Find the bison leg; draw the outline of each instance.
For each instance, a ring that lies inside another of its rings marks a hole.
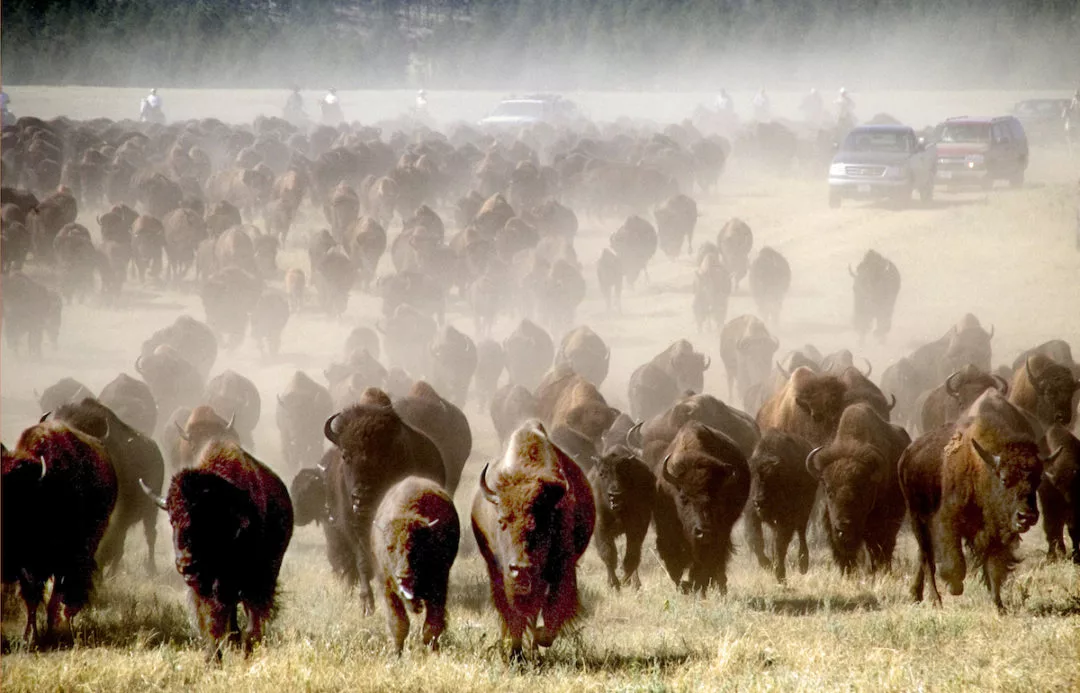
[[[433,651],[439,651],[439,639],[445,628],[446,621],[445,612],[445,602],[443,601],[436,603],[428,600],[426,607],[425,621],[423,631],[423,642],[425,646],[429,646]]]
[[[196,616],[200,632],[207,638],[207,648],[206,655],[207,661],[216,661],[220,663],[222,659],[222,647],[224,639],[228,632],[230,621],[235,619],[236,605],[232,604],[228,606],[218,599],[204,597],[194,593],[194,600]]]
[[[948,585],[950,593],[955,596],[962,595],[964,590],[963,582],[966,575],[966,561],[962,550],[961,539],[954,531],[942,532],[941,575]]]
[[[396,652],[399,656],[403,649],[405,640],[409,630],[409,619],[404,604],[393,588],[392,581],[388,579],[384,581],[384,601],[386,608],[386,617],[389,634],[394,643]]]
[[[626,547],[623,562],[623,584],[630,584],[636,589],[640,589],[641,584],[638,572],[641,556],[641,551],[648,527],[647,521],[639,528],[634,528],[626,532]]]
[[[924,582],[929,582],[931,598],[934,606],[941,606],[941,597],[937,588],[935,574],[936,569],[935,558],[930,525],[928,519],[912,516],[912,527],[919,549],[919,566],[911,587],[911,594],[913,601],[921,602],[923,597]]]
[[[1063,558],[1066,554],[1064,538],[1064,517],[1068,509],[1060,493],[1049,484],[1043,482],[1040,486],[1038,491],[1043,510],[1042,517],[1042,523],[1048,546],[1048,558],[1052,560]]]
[[[156,546],[156,530],[157,508],[151,508],[149,512],[143,517],[143,527],[148,553],[145,565],[145,569],[150,576],[156,575],[156,564],[155,560]]]
[[[797,529],[797,533],[799,545],[799,570],[800,574],[807,574],[809,566],[809,553],[805,525]]]
[[[609,587],[619,590],[620,584],[616,572],[616,568],[618,560],[617,550],[611,528],[605,527],[594,534],[594,542],[598,553],[606,568]]]
[[[773,537],[774,541],[773,552],[775,560],[775,568],[774,573],[778,582],[782,584],[786,581],[786,555],[792,536],[794,533],[794,529],[786,525],[780,525],[773,528]]]
[[[753,507],[746,509],[744,517],[744,527],[746,542],[757,558],[760,567],[767,570],[774,566],[765,552],[761,518]],[[775,542],[778,534],[774,528],[773,537]]]
[[[1001,588],[1010,571],[1013,560],[1008,549],[997,548],[986,557],[983,567],[984,578],[990,591],[992,600],[998,611],[1003,614],[1006,610],[1001,597]]]
[[[40,605],[43,598],[44,584],[30,577],[24,570],[19,579],[20,591],[25,605],[27,616],[27,621],[23,637],[27,644],[34,644],[38,639],[38,629],[37,618]]]
[[[542,610],[543,620],[543,626],[536,629],[534,636],[536,644],[542,647],[551,647],[556,637],[565,623],[573,619],[577,614],[579,606],[578,597],[576,567],[572,561],[568,561],[560,572],[561,578],[557,583],[552,583],[549,588],[548,599]]]

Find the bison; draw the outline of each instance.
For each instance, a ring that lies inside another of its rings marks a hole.
[[[450,570],[457,554],[460,534],[458,517],[450,495],[430,479],[412,476],[404,479],[389,489],[376,510],[371,530],[371,540],[377,580],[381,586],[389,633],[400,655],[410,626],[407,609],[417,613],[425,609],[422,643],[438,651],[440,636],[445,627],[447,590]]]
[[[726,371],[729,397],[733,397],[737,389],[745,408],[748,393],[754,388],[763,385],[769,377],[773,363],[773,357],[779,346],[779,342],[759,318],[749,315],[742,315],[731,320],[724,325],[720,334],[720,354]]]
[[[692,420],[682,427],[668,448],[667,453],[654,472],[658,478],[654,506],[657,551],[671,580],[684,591],[704,594],[710,585],[715,585],[723,595],[727,589],[727,565],[733,552],[731,537],[732,527],[741,514],[750,491],[750,472],[745,455],[725,436],[698,422]],[[688,568],[688,579],[684,583],[681,578]]]
[[[1061,425],[1053,425],[1047,433],[1046,442],[1053,449],[1061,449],[1062,453],[1051,463],[1046,465],[1038,491],[1043,513],[1043,526],[1048,545],[1048,556],[1052,559],[1068,556],[1062,531],[1067,527],[1072,545],[1071,556],[1073,563],[1080,564],[1080,441]]]
[[[844,408],[846,388],[837,376],[826,374],[817,374],[805,367],[800,367],[793,372],[785,387],[768,399],[759,411],[756,420],[761,429],[779,429],[799,436],[816,446],[825,445],[834,435]]]
[[[105,449],[97,440],[58,421],[45,421],[24,430],[13,453],[3,448],[0,489],[2,496],[2,579],[5,584],[17,582],[28,614],[23,638],[32,645],[38,638],[37,615],[47,581],[53,578],[53,590],[47,610],[46,637],[53,631],[62,604],[68,623],[89,603],[96,568],[95,553],[106,532],[117,497],[117,478]]]
[[[651,470],[627,447],[620,445],[607,450],[588,474],[596,510],[594,545],[606,567],[609,586],[617,590],[622,585],[631,585],[640,589],[640,579],[637,572],[641,556],[641,549],[651,520],[656,482]],[[626,546],[622,564],[622,579],[617,574],[618,555],[615,540],[625,534]]]
[[[726,222],[718,234],[716,244],[723,259],[724,266],[731,272],[733,283],[733,289],[737,289],[740,281],[747,273],[749,254],[753,245],[753,235],[749,226],[739,218],[732,218]]]
[[[456,489],[464,467],[472,451],[472,435],[468,420],[460,408],[444,398],[430,385],[422,380],[412,384],[408,396],[393,400],[394,409],[405,423],[427,436],[438,448],[445,467],[445,488],[452,496]]]
[[[765,322],[773,325],[777,324],[782,304],[791,284],[791,271],[789,263],[779,252],[765,245],[759,252],[749,269],[749,280],[750,290],[759,313]]]
[[[891,261],[872,249],[867,252],[854,272],[849,266],[849,273],[853,279],[854,305],[852,323],[862,342],[866,335],[873,325],[875,336],[883,342],[891,328],[894,309],[901,282],[899,271]]]
[[[280,433],[281,445],[286,464],[294,470],[322,456],[322,424],[333,411],[333,404],[329,391],[301,371],[296,371],[283,391],[277,398],[276,423]]]
[[[601,386],[608,374],[611,351],[602,338],[587,326],[578,326],[565,334],[554,357],[555,364],[567,363],[577,373],[597,387]]]
[[[528,319],[523,319],[516,329],[503,341],[503,346],[510,383],[520,384],[531,390],[536,387],[554,359],[555,351],[554,343],[548,333]]]
[[[191,590],[199,629],[207,643],[207,658],[220,661],[225,638],[240,642],[246,655],[262,640],[264,627],[272,616],[276,605],[277,582],[282,560],[292,536],[293,508],[286,486],[272,470],[243,450],[236,441],[217,439],[204,446],[196,466],[181,471],[172,478],[166,498],[157,497],[149,488],[143,488],[168,515],[173,531],[177,570]],[[244,633],[239,633],[237,608],[244,607],[247,621]]]
[[[596,510],[588,481],[580,469],[550,441],[542,424],[534,420],[525,423],[512,434],[505,456],[494,465],[492,479],[488,480],[488,466],[481,472],[478,490],[473,501],[471,517],[473,532],[489,573],[492,598],[501,616],[504,636],[509,636],[512,658],[521,658],[523,634],[528,627],[537,646],[550,647],[564,625],[576,616],[579,609],[576,564],[587,548],[594,529]]]
[[[1045,427],[1056,423],[1066,427],[1071,425],[1075,408],[1075,394],[1080,388],[1080,383],[1069,367],[1061,364],[1040,353],[1036,353],[1025,360],[1023,369],[1018,369],[1014,376],[1009,401],[1022,410],[1038,419]]]
[[[507,384],[494,393],[489,409],[492,421],[500,442],[500,446],[504,446],[512,432],[525,422],[539,416],[539,404],[535,395],[522,385]]]

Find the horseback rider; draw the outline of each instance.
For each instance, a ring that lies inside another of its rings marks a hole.
[[[320,103],[322,111],[322,119],[325,124],[336,126],[344,120],[343,114],[339,100],[336,94],[336,88],[330,87]]]
[[[295,123],[304,122],[307,118],[303,110],[303,100],[300,91],[300,87],[294,85],[291,92],[286,101],[283,111],[284,118],[289,121]]]
[[[801,102],[800,109],[806,122],[811,126],[816,127],[821,123],[824,110],[824,104],[821,95],[816,88],[810,88],[808,95]]]
[[[143,98],[140,104],[140,120],[143,122],[150,122],[163,123],[165,119],[162,109],[162,99],[157,93],[157,88],[152,88],[147,96]]]

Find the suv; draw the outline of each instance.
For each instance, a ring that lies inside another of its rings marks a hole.
[[[580,117],[579,111],[575,103],[556,95],[534,95],[530,96],[509,98],[500,102],[491,114],[479,121],[480,126],[523,126],[542,122],[556,124],[566,124]]]
[[[1064,142],[1065,136],[1065,130],[1062,116],[1070,103],[1070,98],[1040,98],[1021,101],[1016,103],[1011,112],[1020,122],[1030,140],[1039,143],[1051,144]]]
[[[1028,161],[1028,142],[1023,126],[1015,116],[987,117],[972,117],[964,116],[948,119],[936,128],[937,182],[954,186],[974,184],[989,188],[995,180],[1007,180],[1014,188],[1023,184]]]
[[[831,207],[839,207],[843,198],[888,198],[904,202],[910,201],[913,191],[918,191],[921,199],[926,202],[932,199],[934,176],[934,158],[911,127],[902,125],[863,125],[852,129],[840,144],[829,168],[829,203]]]

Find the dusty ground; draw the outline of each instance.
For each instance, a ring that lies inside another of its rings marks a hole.
[[[13,690],[89,688],[93,690],[428,689],[717,689],[1064,690],[1077,685],[1075,664],[1080,653],[1080,580],[1074,566],[1046,565],[1040,528],[1025,537],[1022,562],[1005,598],[1014,615],[997,617],[977,581],[940,611],[906,604],[906,583],[913,570],[914,545],[905,538],[893,574],[882,578],[841,579],[822,550],[813,552],[812,570],[781,589],[742,551],[735,561],[729,596],[701,601],[677,595],[653,554],[645,555],[642,593],[613,595],[604,586],[602,566],[591,549],[581,567],[588,616],[536,666],[508,668],[492,647],[498,632],[478,557],[462,556],[454,568],[446,652],[433,658],[414,651],[397,661],[387,652],[381,617],[361,618],[350,596],[329,575],[320,531],[308,527],[296,533],[282,573],[283,609],[266,646],[247,663],[233,653],[222,669],[205,669],[185,621],[183,587],[174,573],[149,581],[140,571],[141,536],[129,537],[127,569],[103,584],[99,605],[82,617],[76,649],[32,655],[9,643],[25,623],[18,602],[6,601],[2,628],[6,644],[0,684]],[[1024,189],[940,195],[932,205],[903,210],[862,202],[828,209],[824,181],[763,176],[734,160],[714,199],[702,200],[696,241],[712,240],[726,218],[740,216],[754,229],[755,247],[774,246],[791,262],[794,282],[777,330],[782,351],[812,342],[824,352],[845,346],[872,360],[876,377],[893,359],[939,335],[967,311],[994,328],[994,363],[1009,363],[1021,349],[1057,336],[1080,348],[1080,257],[1075,238],[1079,162],[1058,151],[1037,149]],[[95,390],[132,365],[142,340],[183,312],[204,317],[194,294],[127,285],[122,306],[66,305],[60,348],[33,362],[3,347],[0,363],[0,434],[10,444],[39,414],[34,392],[69,374]],[[591,288],[577,320],[594,328],[612,347],[612,373],[601,390],[616,407],[626,405],[626,378],[631,370],[681,335],[714,358],[705,391],[726,396],[715,333],[698,334],[690,314],[691,259],[656,256],[648,269],[652,280],[626,292],[622,316],[607,316],[595,284],[595,260],[620,220],[583,220],[577,246]],[[374,297],[353,294],[345,317],[333,323],[312,311],[294,317],[286,328],[280,357],[264,360],[252,343],[220,354],[214,372],[232,368],[256,381],[264,403],[254,454],[281,468],[272,403],[296,368],[316,376],[340,351],[350,328],[374,322],[379,304]],[[859,346],[850,326],[851,285],[847,270],[871,247],[895,261],[904,279],[888,343]],[[12,88],[13,107],[18,114],[122,117],[136,112],[140,91]],[[1020,93],[856,95],[862,112],[888,110],[919,126],[949,114],[1004,110]],[[275,112],[283,96],[273,92],[164,94],[170,116],[217,115],[243,121],[259,111]],[[576,97],[597,117],[619,112],[663,119],[682,118],[695,101],[693,96],[583,94]],[[489,418],[472,403],[467,408],[477,444],[456,501],[466,509],[481,463],[498,452]],[[461,118],[478,118],[498,94],[434,94],[431,103]],[[411,102],[411,93],[343,94],[343,104],[370,103],[371,119],[391,117]],[[306,268],[302,231],[324,225],[313,211],[278,264]],[[728,316],[754,311],[745,289],[732,299]],[[458,306],[448,314],[453,325],[471,334],[473,321]],[[172,566],[169,540],[158,544],[159,566]],[[495,329],[499,338],[515,326],[504,320]]]

